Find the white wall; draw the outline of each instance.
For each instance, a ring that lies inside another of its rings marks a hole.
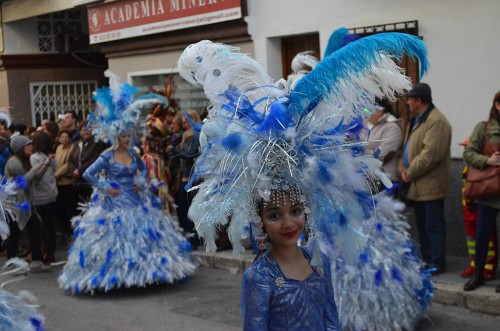
[[[177,72],[177,62],[182,52],[183,51],[172,51],[170,52],[162,52],[123,57],[111,58],[108,61],[109,69],[119,76],[122,81],[127,81],[129,73],[142,72]],[[238,43],[232,44],[232,46],[239,47],[241,52],[246,53],[253,56],[253,47],[251,42],[244,43]]]
[[[276,48],[281,37],[313,32],[319,32],[321,52],[323,52],[332,31],[343,26],[350,28],[416,20],[419,24],[419,34],[428,45],[431,67],[427,76],[421,80],[430,84],[436,106],[444,112],[453,127],[452,157],[462,157],[462,148],[457,144],[468,136],[476,123],[487,118],[494,94],[500,90],[500,27],[498,15],[500,14],[500,0],[418,0],[360,0],[352,1],[330,0],[248,0],[249,14],[247,20],[254,43],[255,56],[264,66],[272,77],[276,79],[281,77],[281,58],[276,56]]]
[[[27,19],[3,24],[4,54],[28,54],[39,53],[38,44],[37,17]]]

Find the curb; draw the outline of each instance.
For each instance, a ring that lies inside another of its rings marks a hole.
[[[500,316],[500,295],[494,292],[494,289],[489,287],[482,287],[472,292],[467,292],[463,291],[463,284],[449,283],[441,282],[434,280],[435,295],[432,302],[465,308],[475,312],[478,312],[493,315]]]
[[[196,256],[200,262],[201,265],[205,267],[212,268],[228,270],[232,273],[243,273],[253,262],[255,256],[250,253],[246,252],[238,256],[234,256],[231,249],[227,251],[225,251],[214,253],[210,253],[202,251],[196,251],[192,253]]]
[[[486,286],[480,288],[472,292],[467,292],[463,291],[463,284],[442,281],[434,279],[434,284],[435,293],[433,302],[445,305],[461,307],[476,312],[500,316],[500,294],[494,292],[494,288]],[[195,251],[193,253],[204,267],[228,270],[230,272],[234,274],[239,273],[243,273],[253,262],[255,255],[248,251],[238,256],[234,256],[231,250],[214,253],[208,253],[204,251]]]

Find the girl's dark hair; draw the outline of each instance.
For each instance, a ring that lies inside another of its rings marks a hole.
[[[57,123],[53,121],[47,121],[49,122],[45,123],[45,127],[48,132],[53,139],[55,139],[55,137],[58,137],[59,127]]]
[[[388,113],[394,116],[395,116],[394,110],[392,105],[388,100],[384,98],[385,99],[376,98],[376,104],[383,108],[383,112],[386,113]]]
[[[24,135],[28,137],[30,137],[35,131],[36,133],[36,128],[32,126],[31,126],[27,127],[27,128],[23,134]]]
[[[14,155],[21,161],[21,162],[25,171],[28,172],[30,169],[31,171],[31,164],[29,158],[29,156],[24,153],[24,146],[19,152]]]
[[[85,127],[86,127],[89,122],[88,120],[85,120],[81,122],[78,127],[79,131],[80,131]]]
[[[500,124],[500,117],[499,112],[496,107],[495,103],[500,103],[500,91],[495,94],[495,95],[491,109],[489,115],[489,120],[491,120],[496,119]]]
[[[35,133],[34,134],[32,139],[33,143],[34,153],[39,152],[44,154],[47,155],[52,153],[52,148],[53,148],[51,139],[49,135],[44,132],[40,131],[39,131]]]

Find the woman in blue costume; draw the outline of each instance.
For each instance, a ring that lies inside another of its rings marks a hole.
[[[83,177],[94,186],[94,192],[89,204],[80,216],[72,219],[75,241],[69,252],[68,261],[59,277],[60,287],[74,294],[99,290],[107,291],[115,288],[137,286],[141,287],[151,284],[167,282],[172,283],[188,276],[196,269],[190,258],[191,245],[181,234],[175,222],[168,217],[157,198],[149,192],[146,181],[146,168],[142,160],[131,148],[132,133],[136,132],[140,108],[159,101],[150,95],[132,102],[132,96],[137,90],[127,84],[117,85],[117,77],[106,71],[110,79],[111,88],[98,91],[94,97],[98,106],[91,119],[94,134],[97,139],[114,138],[114,147],[102,153],[98,159],[84,172]]]

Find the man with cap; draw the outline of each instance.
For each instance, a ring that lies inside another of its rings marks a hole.
[[[444,216],[444,199],[450,195],[450,184],[451,158],[450,154],[451,134],[451,127],[448,121],[432,102],[431,90],[428,84],[418,82],[407,94],[411,120],[409,122],[405,139],[403,156],[399,162],[398,169],[400,173],[401,180],[409,185],[407,199],[413,202],[422,257],[434,275],[444,272],[446,268],[445,250],[446,242],[446,228]]]

